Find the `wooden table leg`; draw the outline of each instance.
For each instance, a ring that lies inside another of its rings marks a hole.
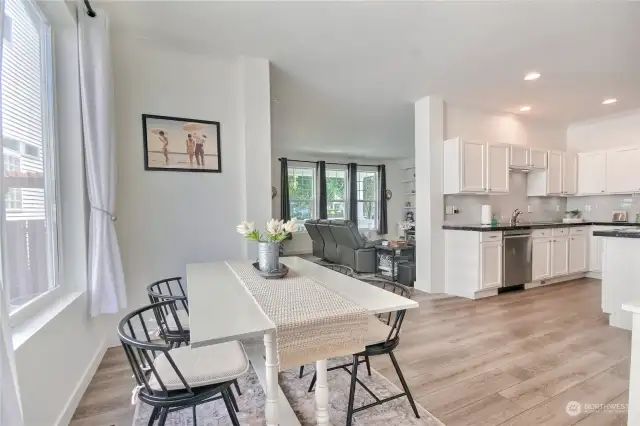
[[[265,358],[266,376],[266,394],[265,417],[267,426],[278,426],[278,394],[279,390],[278,379],[278,367],[277,350],[275,340],[275,331],[273,331],[264,333]]]
[[[316,402],[316,417],[318,425],[329,425],[329,415],[328,408],[329,396],[327,380],[327,359],[316,361],[316,367],[317,377],[315,394]]]

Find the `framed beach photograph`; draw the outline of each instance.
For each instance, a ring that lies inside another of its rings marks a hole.
[[[212,121],[142,114],[145,170],[164,171],[207,172],[221,173],[220,122]]]

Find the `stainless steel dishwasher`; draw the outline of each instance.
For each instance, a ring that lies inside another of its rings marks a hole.
[[[508,230],[503,232],[503,287],[511,287],[525,284],[531,282],[532,272],[532,249],[531,230]]]

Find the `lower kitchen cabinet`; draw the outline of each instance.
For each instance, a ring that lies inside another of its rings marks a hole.
[[[569,237],[552,237],[551,244],[551,274],[553,278],[560,275],[565,275],[569,273]]]
[[[537,281],[547,279],[551,277],[551,255],[552,247],[551,249],[552,240],[548,238],[533,238],[532,243],[532,281]]]
[[[583,235],[581,236],[573,236],[569,238],[569,273],[575,273],[587,271],[588,253],[588,235]]]
[[[501,241],[494,242],[480,243],[480,254],[481,282],[480,280],[481,289],[493,288],[502,286],[502,250],[503,246]]]

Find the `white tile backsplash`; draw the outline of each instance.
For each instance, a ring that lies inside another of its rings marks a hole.
[[[627,195],[605,195],[577,197],[569,197],[567,204],[567,209],[572,210],[577,209],[583,211],[583,216],[586,220],[599,221],[611,221],[613,210],[623,210],[628,212],[629,221],[635,222],[637,213],[640,213],[640,194]],[[591,211],[586,211],[585,206],[590,206]]]
[[[451,215],[445,215],[445,222],[456,224],[477,224],[481,222],[481,206],[489,203],[492,207],[492,212],[499,221],[508,222],[514,209],[519,208],[523,213],[520,218],[521,221],[536,221],[561,220],[567,207],[567,200],[563,197],[527,197],[527,173],[510,173],[510,194],[498,195],[445,195],[445,205],[455,205],[460,213]],[[531,205],[531,212],[528,214],[528,205]]]

